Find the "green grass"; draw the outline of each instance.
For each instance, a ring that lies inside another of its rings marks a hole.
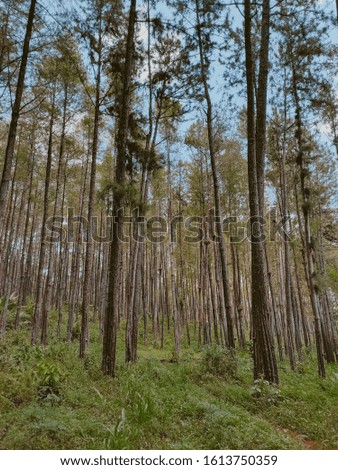
[[[309,357],[298,373],[292,373],[286,363],[280,365],[280,390],[263,383],[252,385],[252,363],[248,353],[238,352],[236,361],[217,349],[199,350],[195,344],[191,349],[183,348],[179,363],[170,362],[172,344],[168,338],[165,351],[152,344],[144,346],[140,338],[138,363],[134,365],[125,365],[123,361],[123,335],[120,336],[117,375],[115,379],[103,377],[100,371],[101,343],[94,326],[88,355],[84,361],[78,360],[78,345],[58,342],[52,337],[47,348],[30,346],[29,330],[8,331],[0,343],[0,449],[298,449],[310,447],[324,449],[337,447],[338,381],[334,366],[327,367],[327,379],[321,380],[317,377],[315,358]]]

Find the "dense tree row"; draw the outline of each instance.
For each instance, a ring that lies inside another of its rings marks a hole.
[[[325,377],[325,363],[338,360],[336,320],[338,287],[337,229],[336,225],[337,96],[335,80],[337,57],[335,13],[317,1],[252,2],[245,0],[243,4],[195,0],[156,2],[93,0],[55,7],[46,2],[18,0],[0,3],[0,87],[2,177],[0,185],[0,288],[1,304],[0,337],[10,328],[31,327],[33,344],[46,344],[51,333],[50,318],[56,318],[54,336],[67,341],[79,341],[79,357],[84,358],[90,345],[89,324],[93,321],[103,337],[102,372],[114,376],[116,368],[117,332],[122,329],[125,335],[125,361],[136,362],[138,341],[158,343],[164,349],[167,335],[174,338],[173,360],[178,360],[182,343],[189,345],[194,337],[200,345],[218,344],[236,354],[237,348],[253,350],[254,376],[278,384],[277,358],[289,361],[293,371],[309,352],[316,351],[319,375]]]

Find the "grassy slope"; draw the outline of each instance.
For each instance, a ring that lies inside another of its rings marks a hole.
[[[205,354],[195,347],[183,350],[180,363],[170,363],[170,354],[151,345],[145,346],[140,343],[138,364],[131,366],[123,365],[123,338],[121,337],[119,364],[116,379],[102,377],[100,370],[100,340],[93,330],[88,358],[82,363],[77,356],[77,344],[58,343],[52,337],[48,348],[30,347],[28,331],[22,330],[18,332],[9,331],[0,343],[0,449],[273,449],[336,448],[338,437],[337,421],[338,401],[338,382],[334,367],[328,367],[327,379],[317,379],[314,361],[308,360],[299,373],[291,373],[286,364],[280,365],[281,388],[279,394],[269,386],[254,390],[252,386],[252,373],[251,360],[248,353],[238,353],[238,373],[234,376],[222,370],[223,364],[216,364],[211,373],[206,371]],[[50,370],[55,394],[44,393]],[[168,344],[165,351],[170,351],[172,346]],[[217,352],[211,358],[220,356]]]

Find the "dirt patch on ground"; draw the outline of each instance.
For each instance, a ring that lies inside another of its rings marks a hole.
[[[305,449],[306,450],[322,450],[323,448],[322,444],[318,441],[312,440],[307,439],[304,435],[297,432],[298,431],[293,431],[279,426],[277,428],[284,433],[289,435],[290,436],[294,439],[299,441]],[[326,449],[329,450],[337,450],[338,446],[334,447],[331,448],[333,449]]]

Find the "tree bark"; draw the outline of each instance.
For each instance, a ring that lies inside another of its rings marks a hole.
[[[4,160],[4,163],[0,185],[0,222],[3,217],[5,209],[8,188],[11,176],[11,172],[18,124],[25,79],[27,63],[32,32],[35,14],[35,11],[37,0],[31,0],[27,23],[26,31],[23,46],[23,50],[21,60],[14,104],[11,119],[7,143]]]
[[[43,216],[41,230],[40,252],[39,261],[37,281],[37,288],[35,305],[32,329],[32,343],[34,344],[41,341],[40,335],[41,331],[43,293],[44,277],[44,270],[46,250],[46,223],[48,216],[49,191],[51,174],[52,160],[53,136],[53,132],[55,116],[55,101],[56,87],[54,83],[51,113],[49,128],[49,137],[47,157],[46,171],[44,191]]]
[[[323,335],[321,323],[321,316],[319,296],[319,289],[316,280],[316,257],[314,243],[311,232],[310,215],[311,208],[310,191],[307,185],[307,176],[309,172],[305,160],[303,134],[303,127],[301,113],[301,109],[298,91],[296,72],[294,65],[292,67],[292,77],[293,95],[296,113],[295,117],[296,127],[296,136],[298,144],[298,149],[297,162],[299,166],[300,172],[302,203],[302,209],[304,221],[304,232],[305,254],[307,266],[309,291],[315,326],[315,333],[318,369],[318,373],[321,378],[324,378],[326,374],[324,360],[323,339]]]
[[[212,171],[214,191],[214,196],[216,223],[216,227],[219,245],[223,293],[225,305],[225,312],[226,318],[221,320],[226,321],[228,345],[230,349],[235,349],[235,341],[233,323],[233,317],[231,296],[229,276],[227,263],[227,257],[223,229],[222,216],[220,198],[219,182],[216,164],[216,156],[214,140],[213,117],[213,112],[212,103],[210,95],[207,77],[207,73],[204,56],[203,41],[201,31],[200,11],[199,0],[195,0],[197,22],[196,27],[196,31],[198,39],[198,43],[201,75],[204,89],[204,96],[207,107],[207,125],[209,152]]]
[[[254,374],[255,379],[262,377],[270,382],[278,384],[278,373],[273,339],[270,322],[270,314],[268,300],[264,239],[263,219],[264,209],[264,165],[266,130],[266,103],[268,68],[270,13],[270,7],[269,0],[263,0],[263,6],[259,71],[257,101],[257,110],[255,106],[254,89],[255,77],[254,73],[255,67],[253,59],[251,1],[245,0],[245,42],[246,64],[247,98],[247,123],[248,157],[249,201],[250,209],[251,249],[251,277],[252,319]],[[255,113],[258,114],[255,122]]]
[[[126,156],[126,149],[131,96],[131,87],[133,68],[134,41],[136,18],[136,0],[131,0],[128,25],[128,31],[126,45],[126,52],[123,79],[123,88],[119,103],[119,117],[117,141],[117,149],[115,183],[116,185],[113,196],[113,230],[110,251],[109,281],[108,290],[108,301],[105,320],[103,342],[102,365],[102,370],[105,375],[114,376],[116,363],[116,341],[118,321],[118,305],[117,303],[118,291],[119,264],[121,251],[121,243],[119,238],[123,225],[123,215],[121,211],[123,205],[125,176]]]
[[[85,265],[84,271],[83,290],[81,329],[79,357],[84,358],[89,342],[89,325],[90,297],[94,246],[93,235],[93,222],[95,195],[96,169],[96,164],[98,149],[100,110],[100,98],[102,55],[102,0],[99,1],[99,29],[98,44],[97,48],[98,52],[98,59],[96,83],[94,122],[92,150],[92,155],[89,188],[88,210],[87,214],[88,222],[86,246]]]

